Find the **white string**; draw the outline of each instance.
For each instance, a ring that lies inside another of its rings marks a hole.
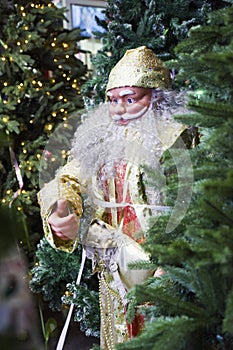
[[[56,350],[62,350],[64,345],[69,325],[74,307],[74,303],[73,302],[70,306],[69,311],[67,316],[66,321],[59,339]],[[80,283],[84,267],[86,258],[86,252],[84,248],[83,247],[82,254],[82,259],[79,271],[76,282],[76,285],[79,285]],[[75,295],[74,296],[75,298]]]
[[[145,208],[154,209],[158,210],[165,211],[171,210],[171,207],[169,206],[147,205],[149,204],[135,204],[131,203],[123,202],[118,203],[105,201],[94,198],[94,203],[104,208],[121,208],[129,206],[129,207],[138,208]]]

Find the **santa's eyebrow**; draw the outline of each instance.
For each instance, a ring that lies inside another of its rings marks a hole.
[[[125,89],[119,92],[119,96],[122,96],[120,97],[127,95],[132,95],[136,93],[132,90],[128,89]]]

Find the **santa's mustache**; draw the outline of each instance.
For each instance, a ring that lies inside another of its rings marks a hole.
[[[118,121],[122,119],[125,120],[136,119],[140,117],[147,111],[148,107],[146,105],[144,108],[137,113],[132,114],[126,113],[119,115],[120,114],[115,114],[111,116],[114,121]]]

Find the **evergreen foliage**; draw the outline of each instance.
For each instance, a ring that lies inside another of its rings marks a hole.
[[[103,41],[103,50],[99,50],[93,60],[96,76],[89,80],[83,87],[84,94],[95,89],[94,100],[97,103],[105,99],[104,93],[110,71],[124,54],[126,50],[145,45],[156,53],[161,59],[165,61],[175,57],[174,47],[187,36],[188,31],[192,26],[205,23],[206,17],[209,12],[214,9],[223,7],[224,1],[208,0],[200,0],[196,1],[188,0],[175,0],[171,1],[163,0],[116,0],[108,0],[105,11],[106,20],[97,19],[98,24],[105,29],[104,33],[95,33],[95,35]],[[88,97],[86,100],[88,105]]]
[[[0,100],[0,131],[7,138],[8,144],[2,146],[0,152],[1,156],[0,167],[1,171],[0,180],[0,195],[3,205],[12,204],[21,212],[26,234],[23,244],[27,241],[27,250],[31,242],[31,248],[35,238],[37,241],[42,232],[36,195],[38,191],[39,172],[41,156],[46,142],[58,123],[67,119],[72,112],[83,107],[83,103],[80,88],[85,79],[86,67],[77,57],[77,42],[83,38],[80,29],[70,30],[63,30],[64,8],[58,9],[51,1],[45,0],[41,1],[10,0],[8,1],[0,1],[0,84],[1,91]]]
[[[35,255],[37,244],[42,236],[43,232],[37,199],[37,194],[40,188],[40,173],[43,166],[43,181],[50,180],[51,170],[55,171],[54,163],[57,167],[57,158],[61,162],[66,160],[68,147],[67,143],[70,139],[70,135],[79,122],[79,112],[83,107],[83,100],[80,90],[81,86],[86,80],[87,67],[77,58],[78,49],[77,42],[85,38],[80,29],[66,30],[63,26],[66,8],[58,8],[49,0],[32,1],[20,0],[0,0],[0,130],[1,136],[0,147],[0,183],[1,213],[3,236],[0,252],[7,253],[7,249],[16,242],[20,243],[28,259],[29,269],[35,264],[31,272],[31,288],[36,293],[41,293],[52,309],[61,309],[61,298],[65,291],[66,284],[74,280],[78,271],[80,254],[79,249],[73,256],[53,251],[51,247],[42,240]],[[82,288],[86,288],[92,297],[95,287],[94,279],[89,283],[90,271],[86,269],[85,280]],[[59,148],[54,147],[56,155],[50,150],[44,149],[50,139],[50,146],[54,139],[53,134],[60,124],[60,133],[56,132],[56,144]],[[85,312],[89,311],[85,302],[79,307],[84,307],[82,325],[85,324]],[[98,305],[92,305],[93,309],[97,307],[96,317],[98,321]],[[73,125],[69,124],[69,119],[73,119]],[[96,332],[92,328],[90,333]]]
[[[96,282],[92,275],[92,272],[90,260],[86,262],[81,283],[79,286],[69,282],[76,280],[80,266],[82,248],[80,245],[73,254],[68,254],[62,251],[58,251],[51,247],[44,237],[40,242],[36,254],[37,262],[31,271],[32,275],[30,281],[30,287],[33,292],[42,294],[44,299],[49,303],[49,307],[53,310],[63,310],[65,305],[67,306],[73,302],[76,306],[74,313],[74,320],[80,323],[80,328],[88,336],[99,336],[100,323],[99,325],[99,316],[98,293],[95,289],[96,285]]]
[[[233,156],[232,152],[233,142],[232,134],[233,124],[232,113],[233,91],[232,81],[233,71],[232,35],[233,25],[233,6],[223,8],[208,15],[208,24],[192,28],[187,39],[180,43],[175,49],[178,59],[176,63],[181,69],[177,79],[186,80],[196,88],[189,94],[188,107],[194,112],[178,118],[181,122],[199,126],[200,144],[190,151],[195,179],[193,186],[193,196],[188,210],[182,222],[170,233],[165,231],[170,216],[162,216],[159,220],[152,222],[144,248],[151,254],[152,263],[149,267],[161,266],[166,274],[158,278],[152,278],[130,292],[131,304],[128,317],[132,318],[135,305],[145,314],[147,322],[144,330],[140,336],[118,347],[120,349],[153,349],[208,350],[212,349],[225,350],[233,350],[232,308],[233,286],[232,270],[233,258],[233,205]],[[163,166],[169,176],[167,199],[175,204],[175,185],[180,186],[175,173],[171,171],[172,161],[165,153]],[[169,198],[169,189],[172,190]]]

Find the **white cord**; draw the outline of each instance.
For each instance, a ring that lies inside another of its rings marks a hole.
[[[74,307],[74,303],[73,302],[70,306],[68,314],[61,334],[58,342],[56,350],[62,350],[64,345],[68,329],[71,318],[73,311]],[[84,248],[83,247],[82,254],[82,258],[80,267],[76,282],[76,285],[79,285],[80,283],[84,267],[86,258],[86,252]]]

